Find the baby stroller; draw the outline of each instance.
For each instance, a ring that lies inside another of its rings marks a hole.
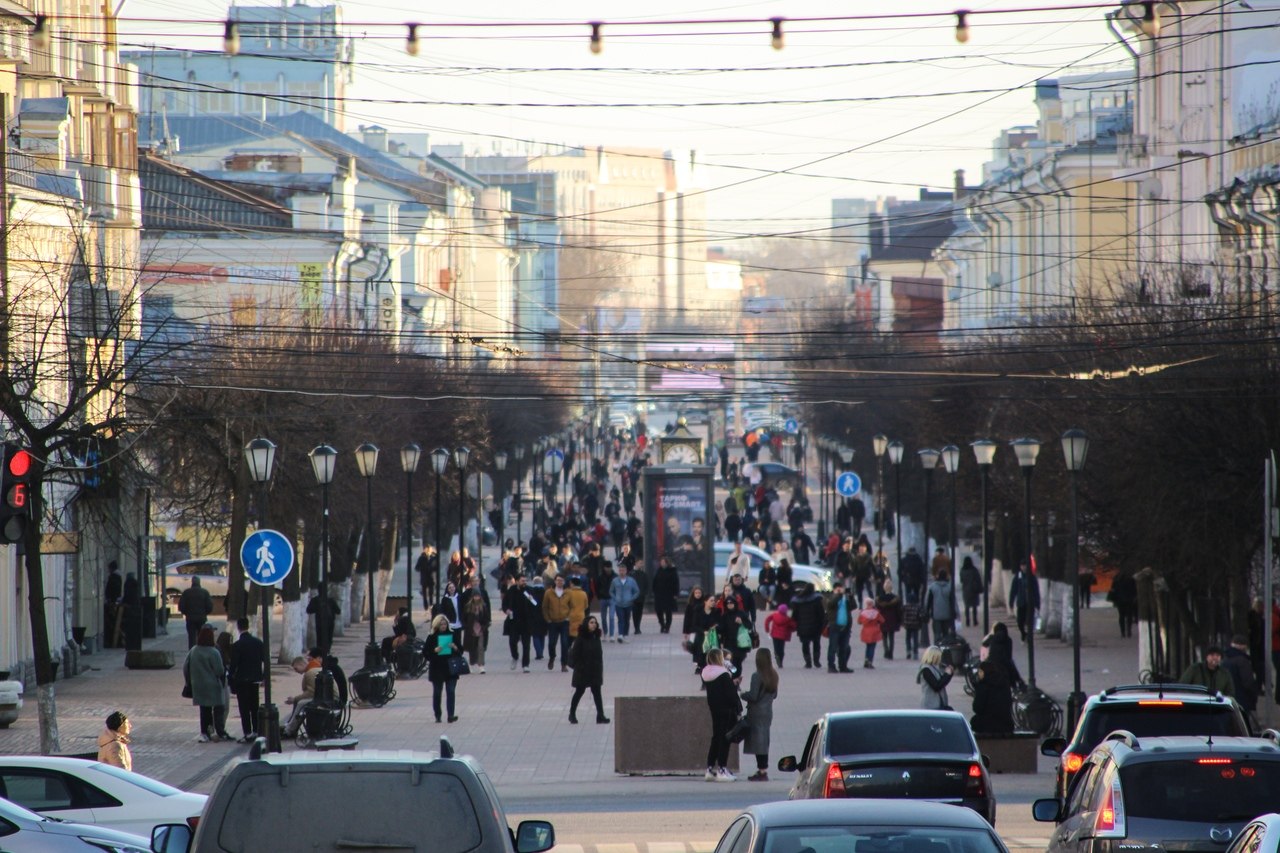
[[[346,737],[352,732],[349,698],[346,680],[335,658],[328,657],[316,679],[314,697],[303,709],[303,721],[295,738],[299,747],[309,747],[320,741]]]

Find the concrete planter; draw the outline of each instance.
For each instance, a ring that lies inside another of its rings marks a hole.
[[[173,652],[161,650],[128,650],[126,654],[125,664],[128,669],[170,669],[175,666]]]

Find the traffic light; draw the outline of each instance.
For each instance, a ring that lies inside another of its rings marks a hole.
[[[2,476],[0,476],[0,543],[16,543],[22,541],[30,515],[30,478],[33,467],[33,458],[27,450],[15,443],[4,443]]]

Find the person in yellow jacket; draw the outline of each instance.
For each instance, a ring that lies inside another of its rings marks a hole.
[[[98,751],[97,760],[102,763],[128,770],[132,770],[132,763],[130,747],[131,722],[122,711],[114,711],[106,718],[105,728],[98,738]]]
[[[561,671],[567,671],[569,640],[575,600],[574,590],[566,588],[566,578],[559,574],[554,577],[552,585],[543,595],[541,605],[542,615],[547,627],[548,670],[554,669],[558,644],[560,649]],[[582,596],[580,616],[586,610],[585,595],[580,589],[576,591]]]

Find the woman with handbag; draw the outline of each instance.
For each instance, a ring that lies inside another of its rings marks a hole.
[[[193,704],[198,706],[200,731],[197,741],[203,744],[220,738],[230,740],[230,736],[216,730],[215,719],[216,710],[224,701],[224,689],[226,677],[222,656],[215,646],[215,631],[211,625],[205,624],[198,632],[196,645],[190,650],[183,664],[183,673]],[[184,688],[184,696],[188,690]]]
[[[740,695],[746,703],[746,723],[748,728],[742,749],[742,753],[755,755],[758,772],[748,777],[748,781],[769,781],[767,772],[773,702],[778,693],[779,675],[773,665],[770,651],[761,647],[755,654],[755,671],[751,677],[749,689]]]
[[[576,710],[584,693],[589,689],[596,707],[598,724],[606,724],[611,721],[604,713],[601,692],[603,680],[603,665],[602,634],[599,621],[595,615],[586,616],[569,651],[569,665],[573,668],[572,685],[575,689],[570,705],[569,720],[570,724],[577,724]]]
[[[725,665],[723,649],[716,648],[707,651],[706,664],[701,674],[712,722],[712,734],[707,755],[706,781],[733,782],[737,779],[727,768],[730,747],[729,734],[742,716],[742,705],[735,680]]]
[[[456,641],[447,617],[442,614],[434,617],[431,623],[431,633],[427,640],[426,653],[428,657],[428,679],[433,687],[432,704],[436,724],[442,722],[441,693],[445,693],[448,719],[451,724],[459,719],[455,712],[456,685],[459,675],[469,671],[467,664]]]
[[[954,674],[951,666],[943,664],[941,648],[931,645],[921,655],[921,665],[915,680],[921,685],[922,696],[920,706],[925,709],[950,710],[946,687]]]
[[[707,601],[700,586],[695,586],[691,589],[682,624],[682,633],[685,639],[685,648],[690,653],[694,663],[696,674],[705,663],[705,656],[702,648],[704,637],[704,617]]]

